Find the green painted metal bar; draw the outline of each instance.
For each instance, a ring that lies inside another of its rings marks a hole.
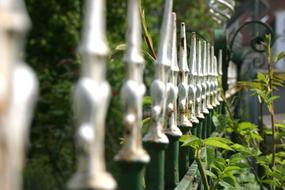
[[[151,158],[150,162],[146,168],[145,179],[146,186],[146,190],[164,190],[164,174],[165,170],[164,166],[165,160],[165,151],[167,147],[167,144],[148,141],[149,142],[144,142],[144,146]]]
[[[177,187],[173,190],[194,190],[198,189],[198,185],[199,181],[198,177],[199,173],[197,165],[195,161],[191,166],[187,172],[181,180]]]
[[[199,137],[203,139],[204,137],[204,130],[205,130],[204,126],[204,122],[205,118],[204,119],[200,118],[202,119],[199,118],[199,129],[198,127],[199,133]]]
[[[182,143],[180,143],[179,156],[179,176],[180,180],[181,180],[188,170],[189,169],[189,165],[190,159],[189,161],[190,148],[188,147],[181,147]],[[184,135],[187,134],[189,134],[191,128],[182,126],[180,126],[180,129]],[[195,127],[194,125],[192,128]]]
[[[167,84],[167,100],[166,102],[167,112],[166,114],[168,118],[167,128],[164,129],[164,132],[169,140],[169,144],[166,150],[165,155],[166,158],[165,163],[165,189],[174,189],[179,182],[179,138],[181,137],[182,133],[177,125],[177,107],[178,91],[177,82],[179,70],[177,59],[177,49],[176,18],[176,14],[172,13],[172,37],[171,41],[172,49],[171,54],[172,62],[171,69],[169,77],[169,80]]]
[[[209,113],[205,114],[204,113],[205,118],[203,124],[204,129],[203,132],[203,138],[207,138],[209,136],[208,131],[207,127],[208,129],[209,120]]]
[[[196,124],[195,123],[191,129],[191,134],[197,136],[198,125]]]
[[[179,138],[181,137],[177,136],[169,135],[167,133],[167,136],[169,140],[169,144],[167,148],[165,153],[165,157],[167,158],[165,162],[165,189],[173,189],[178,185],[179,181]]]
[[[210,136],[212,132],[212,121],[213,109],[209,110],[209,112],[207,120],[207,126],[208,124],[207,129],[207,136]]]
[[[121,161],[117,161],[117,163],[119,167],[120,174],[118,180],[117,178],[118,186],[118,190],[142,190],[144,189],[144,185],[143,178],[144,168],[146,164],[145,162],[135,162]]]
[[[189,152],[189,161],[188,163],[190,167],[193,163],[195,159],[194,156],[195,153],[193,149],[191,148],[190,147],[188,154]],[[199,123],[195,123],[193,127],[191,129],[191,134],[197,136],[199,135]]]

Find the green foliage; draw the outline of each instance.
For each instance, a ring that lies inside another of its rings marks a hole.
[[[204,140],[204,144],[207,146],[216,147],[214,148],[219,148],[227,150],[233,150],[229,145],[233,143],[229,140],[224,138],[218,137],[210,137]]]
[[[272,136],[272,142],[274,146],[277,141],[281,142],[278,148],[282,148],[275,153],[275,147],[272,153],[263,152],[259,145],[263,142],[264,135],[257,126],[252,123],[234,119],[230,108],[232,104],[226,99],[224,94],[221,94],[225,102],[227,114],[225,115],[219,113],[215,113],[212,118],[214,124],[217,130],[214,136],[204,139],[189,135],[184,136],[179,140],[183,142],[182,146],[188,146],[194,149],[196,162],[203,166],[199,168],[200,173],[205,184],[207,181],[205,175],[212,179],[212,185],[213,189],[254,189],[267,188],[268,185],[274,189],[284,187],[285,181],[284,173],[285,171],[285,155],[284,148],[285,124],[272,121],[272,129],[264,131],[266,134]],[[273,63],[271,63],[271,55],[270,42],[270,36],[267,36],[267,42],[264,44],[267,50],[268,62],[268,73],[258,73],[256,79],[251,82],[240,82],[239,87],[252,90],[254,96],[258,97],[260,103],[264,102],[274,119],[274,109],[273,102],[280,97],[274,96],[272,91],[284,86],[284,78],[272,71],[271,65],[277,62],[285,56],[284,52],[273,57]],[[200,158],[201,152],[205,149],[207,150],[205,165]],[[264,170],[261,176],[257,175],[256,167],[254,167],[255,163]],[[221,136],[228,137],[229,135],[234,136],[234,143],[226,138],[221,138]]]
[[[285,56],[285,52],[281,52],[273,56],[273,62],[276,63],[280,60],[284,58]]]
[[[73,138],[75,130],[72,117],[71,106],[71,96],[72,87],[79,74],[79,63],[76,51],[79,40],[81,5],[81,0],[69,0],[65,1],[51,0],[43,3],[33,0],[27,0],[26,2],[29,14],[32,20],[33,26],[27,41],[26,52],[26,61],[33,67],[37,74],[40,82],[40,95],[31,129],[29,149],[27,161],[24,173],[24,189],[40,190],[51,189],[64,189],[67,180],[75,168],[75,147]]]

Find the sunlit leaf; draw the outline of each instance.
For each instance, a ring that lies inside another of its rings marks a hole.
[[[213,179],[217,179],[217,177],[214,173],[209,170],[205,170],[206,175],[213,178]]]
[[[146,21],[145,16],[144,10],[140,10],[140,14],[142,23],[142,27],[144,36],[145,42],[149,50],[150,54],[153,58],[154,59],[156,59],[156,54],[153,46],[153,42],[150,34],[148,30]]]
[[[146,117],[148,118],[143,119],[142,124],[142,130],[141,131],[143,135],[147,133],[149,129],[151,121],[151,117]]]
[[[239,123],[237,130],[240,132],[246,130],[256,130],[257,128],[257,126],[252,123],[248,122],[243,122]]]
[[[195,136],[191,135],[188,139],[184,139],[182,146],[189,146],[196,149],[202,145],[202,140],[199,138]]]
[[[224,171],[224,172],[228,172],[236,170],[240,170],[241,168],[237,166],[227,166]]]
[[[146,105],[151,105],[152,104],[152,100],[151,96],[144,96],[143,99],[143,103],[144,107]]]
[[[236,181],[234,177],[232,176],[226,176],[222,178],[222,182],[223,182],[231,186],[231,187],[235,187],[236,185]]]
[[[285,56],[285,52],[281,52],[273,56],[273,62],[276,63],[280,60],[284,58]]]
[[[228,144],[215,139],[210,137],[211,138],[208,138],[203,141],[205,145],[213,147],[220,148],[227,150],[233,150]]]

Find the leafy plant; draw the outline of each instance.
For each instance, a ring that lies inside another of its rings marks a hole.
[[[239,82],[238,87],[241,89],[248,89],[252,91],[252,95],[257,97],[260,103],[265,103],[271,115],[271,130],[265,130],[265,134],[272,136],[272,153],[263,152],[260,146],[264,139],[264,135],[261,130],[255,124],[245,121],[234,119],[231,109],[232,105],[225,96],[223,90],[220,92],[225,104],[226,114],[216,113],[212,116],[213,123],[217,129],[213,136],[206,139],[201,139],[195,136],[188,135],[181,138],[183,145],[191,147],[195,153],[195,157],[203,182],[205,189],[239,189],[247,187],[251,189],[266,189],[271,186],[273,189],[284,187],[285,179],[284,175],[285,167],[285,156],[284,147],[285,123],[276,123],[275,118],[274,101],[280,97],[273,95],[273,91],[280,87],[284,87],[284,78],[273,71],[272,66],[281,59],[285,57],[285,52],[272,56],[270,47],[271,41],[271,36],[267,34],[266,40],[263,44],[266,48],[267,62],[268,68],[267,73],[258,73],[256,79],[251,82]],[[207,152],[204,163],[200,156],[204,155],[203,151]],[[229,136],[233,137],[233,141],[227,140]],[[260,172],[257,166],[260,166],[264,172]],[[211,182],[209,183],[207,176],[211,178]],[[248,181],[243,177],[248,175]],[[276,146],[280,149],[276,153]],[[281,142],[279,145],[275,142]],[[213,149],[216,151],[208,151]]]

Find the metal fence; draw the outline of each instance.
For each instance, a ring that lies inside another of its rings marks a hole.
[[[139,0],[129,0],[128,13],[127,48],[124,59],[128,71],[126,80],[121,90],[121,101],[124,115],[122,123],[124,130],[124,144],[115,159],[121,171],[118,179],[114,179],[106,170],[104,155],[105,122],[110,96],[110,87],[106,79],[106,61],[109,51],[106,35],[105,21],[106,13],[104,0],[86,0],[84,22],[81,43],[79,47],[82,62],[81,75],[74,92],[74,108],[77,125],[76,139],[78,148],[78,159],[77,170],[66,186],[70,189],[130,190],[195,189],[200,187],[199,173],[190,148],[180,146],[179,139],[183,134],[194,134],[202,138],[208,137],[215,129],[211,119],[214,112],[221,112],[223,104],[219,82],[225,77],[230,88],[236,83],[236,68],[228,65],[223,57],[226,53],[203,39],[193,32],[191,36],[191,48],[187,50],[186,27],[182,22],[178,41],[177,39],[176,14],[172,12],[173,0],[166,0],[157,57],[154,64],[155,70],[155,76],[150,88],[152,102],[150,127],[146,135],[142,137],[141,132],[143,113],[143,100],[146,89],[143,80],[144,59],[141,52],[142,42],[141,27],[139,11]],[[0,0],[0,7],[0,100],[0,188],[4,190],[14,190],[21,189],[21,174],[25,145],[34,105],[37,95],[38,84],[34,73],[21,59],[24,38],[29,25],[29,20],[21,0]],[[225,15],[226,19],[232,14],[231,10]],[[229,69],[226,76],[221,71]],[[189,61],[186,53],[190,52]],[[218,9],[211,4],[213,10]],[[220,18],[215,13],[216,19]]]

